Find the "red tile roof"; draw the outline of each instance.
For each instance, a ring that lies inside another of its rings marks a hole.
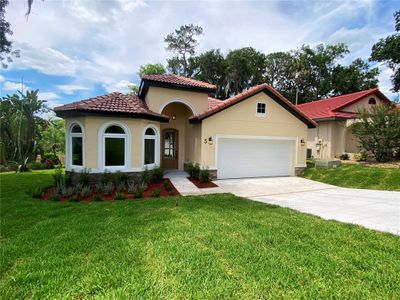
[[[156,74],[152,75],[144,75],[142,79],[146,81],[150,81],[170,84],[187,87],[200,88],[204,89],[215,90],[216,86],[212,84],[205,82],[173,74]]]
[[[222,101],[214,98],[208,98],[208,103],[209,109],[206,111],[197,115],[191,117],[190,120],[193,122],[200,121],[225,109],[246,99],[258,93],[263,91],[267,91],[273,94],[277,100],[281,102],[288,110],[294,114],[304,122],[313,127],[317,125],[316,123],[300,111],[288,100],[278,92],[266,83],[258,85],[228,99]]]
[[[337,117],[340,118],[354,118],[358,115],[356,113],[352,113],[341,111],[340,110],[345,107],[361,99],[373,94],[377,94],[383,101],[390,102],[390,101],[384,94],[380,92],[378,88],[377,88],[367,90],[353,93],[325,99],[322,99],[302,104],[297,105],[297,108],[310,118],[314,120]]]
[[[80,111],[104,112],[113,113],[119,113],[137,115],[145,117],[154,117],[160,119],[168,120],[168,117],[156,113],[149,110],[145,103],[141,100],[137,96],[133,94],[129,95],[125,95],[121,93],[117,92],[112,93],[108,94],[91,98],[84,100],[67,104],[54,108],[55,113],[62,116],[63,112]]]

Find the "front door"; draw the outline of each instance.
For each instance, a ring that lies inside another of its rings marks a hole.
[[[163,157],[162,160],[162,164],[164,169],[178,169],[178,130],[174,129],[165,129],[163,132],[163,141],[162,145],[163,145],[162,153]]]

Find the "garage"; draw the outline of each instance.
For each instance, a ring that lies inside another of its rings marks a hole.
[[[217,159],[218,179],[272,176],[290,176],[292,172],[292,161],[294,140],[283,139],[259,138],[244,138],[219,138],[217,144]]]

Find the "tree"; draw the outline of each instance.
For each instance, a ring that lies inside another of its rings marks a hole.
[[[161,63],[157,63],[155,64],[151,64],[141,65],[138,72],[139,77],[141,78],[145,75],[160,74],[165,74],[166,72],[165,68]]]
[[[213,49],[192,58],[189,69],[195,79],[207,82],[213,84],[217,85],[216,96],[218,98],[224,98],[226,94],[226,62],[224,57],[221,53],[219,49]]]
[[[394,13],[395,21],[395,29],[396,33],[378,41],[377,43],[373,45],[370,60],[384,63],[395,72],[391,77],[393,86],[392,91],[396,92],[400,92],[400,10]]]
[[[26,166],[33,153],[36,140],[36,122],[39,114],[49,110],[45,104],[46,101],[38,99],[38,90],[35,91],[27,91],[26,93],[18,92],[18,94],[8,95],[0,101],[0,113],[1,118],[0,131],[0,142],[3,153],[2,157],[4,157],[6,161],[17,161],[20,165],[19,169],[23,171],[27,169]]]
[[[239,93],[246,89],[263,82],[265,66],[265,55],[251,47],[242,48],[230,51],[226,57],[226,80],[227,84],[226,93],[226,97]]]
[[[0,63],[3,69],[7,68],[9,63],[13,62],[13,57],[19,57],[20,53],[19,50],[12,50],[12,42],[8,39],[13,33],[10,26],[10,23],[5,20],[5,9],[8,4],[9,0],[1,0],[0,3]]]
[[[391,160],[400,154],[400,110],[393,105],[379,105],[372,107],[370,111],[364,109],[359,112],[360,114],[358,121],[353,126],[353,133],[358,137],[361,146],[364,150],[369,151],[373,154],[376,160],[383,162]]]
[[[359,58],[355,60],[348,66],[337,65],[333,70],[332,75],[332,84],[333,90],[331,94],[334,95],[340,95],[364,90],[377,87],[378,83],[377,77],[379,73],[379,68],[374,68],[370,69],[369,65],[361,59]]]
[[[188,72],[189,58],[195,54],[195,49],[198,44],[195,38],[203,33],[202,27],[191,24],[187,25],[182,25],[180,29],[176,29],[175,32],[168,34],[164,40],[167,44],[167,50],[178,54],[172,58],[167,60],[168,62],[168,68],[172,73],[185,76],[191,76]]]
[[[34,153],[34,156],[40,154],[42,158],[48,153],[51,153],[56,161],[58,161],[58,164],[62,164],[58,158],[58,153],[64,153],[65,145],[65,120],[56,118],[58,119],[50,119],[46,120],[42,119],[38,119],[36,122],[36,141]]]

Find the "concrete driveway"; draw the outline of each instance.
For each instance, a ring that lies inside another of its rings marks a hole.
[[[215,188],[215,192],[229,192],[239,196],[248,198],[256,201],[273,204],[294,209],[303,212],[319,216],[325,219],[331,219],[343,222],[357,224],[368,228],[400,235],[400,192],[383,191],[342,188],[313,181],[297,177],[282,177],[278,178],[262,178],[221,180],[215,181],[219,188]],[[205,192],[212,192],[213,189],[209,189]]]

